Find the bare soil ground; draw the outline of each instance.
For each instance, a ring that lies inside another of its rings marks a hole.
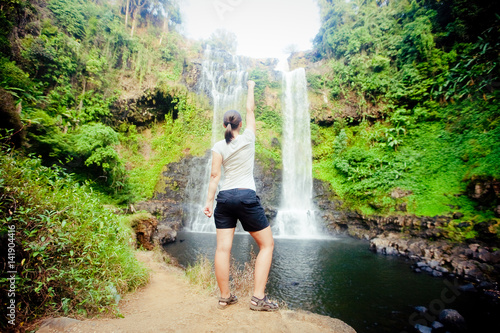
[[[128,294],[119,302],[119,309],[124,318],[106,318],[82,320],[78,320],[67,318],[55,318],[45,319],[41,324],[38,333],[70,332],[247,332],[322,332],[355,333],[354,329],[337,319],[301,311],[281,310],[277,312],[256,312],[249,309],[250,297],[241,297],[238,303],[223,310],[217,309],[217,298],[190,284],[183,276],[183,271],[179,268],[159,262],[154,256],[154,252],[138,252],[136,257],[152,269],[151,279],[149,284],[135,292]]]

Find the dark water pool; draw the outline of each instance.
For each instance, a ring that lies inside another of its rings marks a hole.
[[[477,294],[460,292],[456,287],[456,282],[412,272],[408,261],[398,257],[378,255],[371,252],[367,242],[340,237],[332,239],[275,239],[275,249],[267,292],[275,299],[285,301],[291,309],[301,309],[341,319],[350,325],[358,332],[415,332],[413,326],[418,323],[430,326],[437,312],[444,308],[457,309],[465,318],[470,332],[500,332],[500,324],[493,318],[500,315],[500,308],[487,303]],[[215,234],[203,233],[194,233],[181,231],[176,242],[165,246],[165,250],[177,259],[181,265],[193,264],[200,255],[204,255],[213,260],[216,243]],[[235,234],[232,255],[240,264],[250,259],[249,251],[252,247],[256,253],[257,247],[252,238],[245,234]],[[425,316],[416,312],[414,306],[425,306],[431,311]]]

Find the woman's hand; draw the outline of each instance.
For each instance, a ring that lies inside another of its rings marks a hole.
[[[247,80],[247,85],[249,89],[253,89],[255,86],[255,82],[251,80],[249,80],[248,82]]]
[[[213,205],[208,203],[207,203],[203,211],[206,216],[210,218],[212,216],[213,212]]]

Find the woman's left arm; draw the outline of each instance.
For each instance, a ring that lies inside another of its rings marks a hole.
[[[218,153],[212,150],[212,163],[210,179],[208,191],[207,200],[204,209],[204,213],[207,217],[211,217],[213,213],[213,205],[218,184],[220,180],[221,176],[222,156]]]

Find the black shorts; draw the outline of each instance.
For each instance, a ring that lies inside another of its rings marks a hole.
[[[217,229],[236,228],[237,220],[240,220],[244,230],[250,232],[259,231],[269,226],[264,210],[260,203],[260,198],[257,196],[255,191],[250,189],[230,189],[228,190],[220,191],[217,196],[217,204],[214,213],[215,224]]]

